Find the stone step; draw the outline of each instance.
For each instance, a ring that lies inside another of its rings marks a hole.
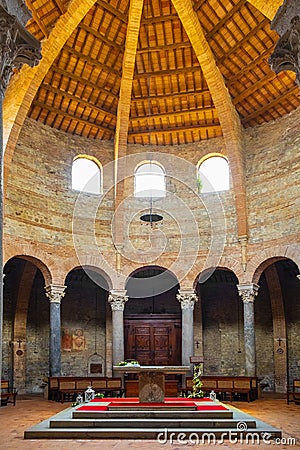
[[[25,430],[24,439],[154,439],[161,443],[168,443],[172,437],[172,444],[181,443],[185,436],[188,444],[189,438],[193,439],[193,443],[197,443],[196,439],[204,439],[204,443],[218,443],[219,440],[225,441],[229,439],[235,439],[237,443],[244,439],[249,439],[251,444],[251,435],[255,444],[261,442],[263,434],[268,433],[271,443],[271,437],[281,437],[281,431],[275,429],[263,428],[258,431],[251,429],[244,431],[229,430],[225,428],[212,431],[212,429],[199,428],[195,431],[188,428],[171,428],[167,430],[163,428],[154,429],[140,428],[110,428],[96,429],[78,428],[66,429],[40,428],[37,426],[29,430]],[[177,442],[178,435],[181,442]]]
[[[230,419],[234,416],[232,410],[218,411],[179,411],[160,411],[153,410],[149,411],[134,411],[130,412],[130,418],[136,418],[141,420],[144,418],[166,419],[167,418],[174,419],[178,418],[189,419],[199,418],[204,419]],[[82,411],[74,410],[72,413],[72,417],[75,419],[97,419],[101,418],[106,419],[128,418],[128,411]]]
[[[202,419],[191,419],[175,418],[156,419],[144,418],[136,419],[129,417],[131,418],[107,419],[80,419],[58,420],[50,420],[50,428],[83,428],[81,427],[90,428],[122,428],[126,427],[131,428],[146,428],[148,429],[153,428],[157,429],[158,428],[192,428],[196,430],[199,428],[204,429],[209,429],[224,428],[237,430],[240,422],[239,420],[221,419],[216,420]],[[256,429],[256,424],[255,420],[248,420],[242,423],[248,428]]]

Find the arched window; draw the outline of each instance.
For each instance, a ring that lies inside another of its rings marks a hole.
[[[83,192],[95,194],[101,194],[101,170],[100,165],[94,158],[83,155],[75,158],[72,165],[72,189]]]
[[[199,192],[204,193],[219,191],[229,190],[230,186],[229,177],[229,167],[227,159],[223,156],[213,156],[206,158],[199,164],[198,173],[198,184]]]
[[[165,197],[166,193],[165,173],[163,168],[157,163],[151,161],[141,165],[136,169],[135,174],[135,189],[134,193],[135,197],[143,197],[154,198]]]

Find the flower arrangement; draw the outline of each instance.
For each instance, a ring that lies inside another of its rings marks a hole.
[[[201,388],[203,386],[203,382],[201,380],[201,369],[199,364],[194,366],[193,383],[193,389],[191,393],[191,394],[188,395],[188,398],[202,398],[204,395],[204,393]]]
[[[140,365],[137,360],[127,360],[125,361],[121,361],[116,365],[121,366],[140,366]]]

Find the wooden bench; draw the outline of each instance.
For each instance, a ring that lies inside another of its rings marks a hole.
[[[119,396],[120,397],[124,394],[124,390],[122,386],[122,379],[115,377],[74,377],[49,377],[49,399],[59,401],[63,403],[65,401],[74,401],[77,394],[79,393],[84,394],[88,386],[91,386],[96,393],[102,393],[106,396],[111,397]]]
[[[296,404],[300,404],[300,379],[294,379],[293,382],[292,386],[288,387],[287,392],[287,404],[291,403],[289,402],[293,402]]]
[[[10,387],[9,381],[7,380],[1,380],[1,391],[0,395],[1,401],[1,406],[5,406],[9,403],[13,403],[14,407],[16,403],[17,390],[13,387]]]
[[[256,377],[235,376],[237,377],[229,376],[202,376],[201,379],[203,384],[202,389],[205,395],[209,395],[212,390],[223,400],[229,399],[229,401],[240,400],[244,397],[249,402],[258,398],[257,379]],[[186,387],[181,390],[182,394],[186,396],[193,392],[193,381],[192,377],[186,377]]]

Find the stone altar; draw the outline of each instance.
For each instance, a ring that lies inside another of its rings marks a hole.
[[[124,373],[137,373],[139,377],[139,401],[144,403],[155,402],[163,402],[165,395],[165,374],[187,374],[190,370],[189,366],[129,366],[114,366],[113,369],[114,371]]]

